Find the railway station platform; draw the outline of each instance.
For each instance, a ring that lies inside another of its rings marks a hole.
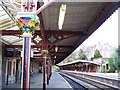
[[[58,73],[60,72],[53,72],[49,82],[49,85],[46,85],[46,88],[71,88],[71,90],[72,90],[72,88],[67,82],[63,77],[62,79],[62,76]],[[34,76],[30,78],[30,88],[41,88],[42,90],[42,73],[38,73],[34,75]],[[13,83],[3,86],[3,90],[7,88],[20,88],[20,81],[16,82],[18,83]]]
[[[88,84],[81,83],[85,85],[82,86],[86,86],[87,85],[87,88],[90,88],[92,84],[93,86],[91,87],[96,86],[98,88],[104,89],[103,88],[107,89],[111,89],[112,87],[112,90],[120,90],[120,85],[119,81],[120,83],[119,74],[117,73],[92,73],[82,72],[76,71],[64,70],[60,70],[60,73],[66,76],[66,75],[70,77],[71,79],[71,76],[73,80],[77,82],[81,82],[80,83],[82,82],[80,81],[87,82],[87,83]],[[89,82],[90,85],[88,85]]]
[[[53,72],[50,80],[50,84],[46,86],[48,87],[47,88],[72,88],[68,83],[59,73],[60,72]],[[72,90],[73,89],[71,89],[71,90]]]
[[[63,70],[64,71],[65,71],[78,74],[82,74],[91,76],[96,77],[109,79],[114,80],[120,80],[119,78],[119,74],[117,73],[101,73],[95,72],[97,73],[91,72],[87,73],[89,72],[83,72],[75,71]],[[62,70],[61,69],[61,71],[62,71]]]
[[[119,77],[118,73],[83,73],[85,74],[93,76],[103,77],[104,78],[116,80],[120,80]]]
[[[59,72],[52,72],[52,66],[58,64],[65,59],[74,51],[94,32],[116,11],[119,7],[119,3],[117,0],[113,0],[117,2],[104,2],[104,0],[100,2],[67,2],[67,0],[62,0],[59,2],[52,0],[38,0],[0,0],[0,89],[5,88],[24,88],[24,90],[28,90],[28,88],[43,88],[43,90],[47,88],[71,88],[69,84],[63,79]],[[99,68],[100,65],[92,62],[82,62],[81,60],[81,64],[69,65],[69,67],[64,66],[62,70],[72,70],[79,69],[82,71],[88,71],[93,72],[92,68],[94,69]],[[91,76],[86,75],[86,81],[88,81],[87,77],[91,77],[93,81],[94,78],[99,79],[99,78]],[[47,80],[50,75],[49,85],[47,85]],[[115,81],[112,80],[110,85],[114,84]],[[85,76],[80,74],[76,76]],[[34,76],[30,77],[31,74],[34,74]],[[13,82],[18,81],[17,84]],[[120,53],[119,49],[117,53]],[[76,66],[80,68],[76,69]],[[37,72],[44,72],[40,73]],[[21,84],[22,81],[22,86]]]

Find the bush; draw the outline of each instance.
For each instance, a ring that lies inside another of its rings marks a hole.
[[[52,70],[57,71],[61,70],[60,69],[58,66],[54,65],[52,66]]]

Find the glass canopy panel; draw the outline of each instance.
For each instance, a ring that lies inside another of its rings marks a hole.
[[[11,44],[13,44],[21,40],[22,39],[16,36],[2,36],[1,38],[6,41],[10,43]]]
[[[15,24],[11,19],[8,14],[4,11],[2,7],[0,5],[0,30],[5,30],[14,26],[15,26]]]
[[[15,12],[14,8],[12,8],[9,1],[7,0],[2,0],[4,1],[0,1],[0,30],[5,30],[13,27],[17,25],[16,24],[12,19],[14,19],[14,18],[16,14],[16,10]],[[7,2],[7,3],[6,4],[6,2]],[[10,19],[10,17],[11,17],[11,18]]]

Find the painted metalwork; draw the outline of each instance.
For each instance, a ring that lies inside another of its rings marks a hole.
[[[18,13],[17,17],[16,18],[17,20],[16,21],[20,31],[23,33],[34,33],[34,31],[39,29],[39,26],[40,22],[38,16],[34,13],[30,13],[32,12],[28,13],[30,12],[25,13],[27,12],[23,13]],[[19,14],[20,14],[20,15],[19,16]],[[26,16],[26,14],[27,14],[27,15]],[[31,14],[31,15],[30,16],[30,14]]]
[[[22,75],[21,86],[22,90],[28,90],[30,88],[29,85],[29,75],[30,71],[29,70],[30,64],[30,60],[31,46],[31,36],[24,36],[23,41],[23,51],[22,64]]]
[[[22,73],[21,86],[22,90],[28,90],[30,88],[29,83],[29,76],[30,72],[29,70],[30,66],[30,62],[31,48],[31,42],[32,34],[33,34],[35,30],[37,30],[38,27],[40,23],[38,18],[36,14],[32,12],[27,12],[19,13],[18,11],[18,15],[16,17],[16,21],[20,31],[23,33],[23,49],[22,64]]]
[[[23,33],[23,49],[22,64],[22,75],[21,86],[22,90],[28,90],[30,88],[29,83],[29,76],[30,72],[29,70],[30,66],[30,62],[31,46],[31,42],[32,34],[33,34],[35,30],[39,29],[39,25],[40,23],[39,19],[37,15],[38,13],[39,13],[46,7],[49,5],[50,5],[49,1],[45,2],[47,1],[44,1],[45,4],[44,5],[45,7],[40,7],[38,10],[38,12],[37,9],[37,0],[35,0],[31,2],[27,0],[23,1],[23,0],[20,2],[22,3],[21,6],[21,12],[17,12],[18,15],[16,17],[16,21],[20,31]],[[46,56],[47,52],[45,51],[43,51],[44,64],[43,65],[43,89],[45,90],[46,86],[45,88],[46,84],[45,86],[45,80],[46,76],[45,78],[46,66],[46,61],[47,57]],[[13,3],[10,4],[14,7],[16,7],[13,4]],[[37,11],[37,13],[36,15],[36,10]]]

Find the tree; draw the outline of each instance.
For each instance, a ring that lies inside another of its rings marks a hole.
[[[116,49],[117,55],[116,65],[118,70],[120,73],[120,45],[117,50]]]
[[[61,69],[57,66],[55,65],[54,65],[52,66],[52,70],[57,71]]]
[[[120,53],[118,49],[117,49],[115,53],[112,54],[111,58],[113,58],[113,62],[115,69],[115,70],[120,71],[120,63],[119,59],[120,57],[119,53]]]
[[[101,58],[103,56],[99,53],[101,52],[97,49],[96,48],[94,55],[93,59],[94,58]]]
[[[71,62],[76,60],[81,59],[79,56],[79,51],[77,51],[73,53],[68,57],[67,62]],[[87,59],[85,58],[87,56],[83,56],[82,59],[85,59],[83,58]]]
[[[103,56],[99,53],[101,52],[97,49],[96,48],[94,55],[94,57],[91,57],[91,61],[92,60],[96,58],[101,58]]]
[[[87,60],[87,57],[82,49],[80,49],[79,53],[78,56],[79,54],[78,59],[84,60]]]
[[[115,67],[113,58],[109,58],[109,72],[113,73],[114,71],[115,73]]]
[[[71,62],[77,59],[76,56],[76,52],[72,53],[66,60],[66,63]]]
[[[71,62],[75,60],[76,60],[74,55],[71,55],[67,60],[67,62]]]
[[[114,72],[117,71],[115,70],[120,71],[120,60],[119,62],[120,55],[119,54],[120,52],[118,48],[111,56],[111,58],[109,60],[109,65],[110,67],[109,72]]]

